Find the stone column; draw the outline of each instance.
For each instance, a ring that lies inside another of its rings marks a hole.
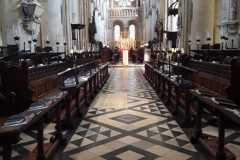
[[[192,42],[193,43],[192,48],[196,48],[196,40],[199,39],[201,40],[201,44],[206,44],[207,42],[206,40],[207,36],[210,36],[212,40],[213,38],[214,28],[216,27],[214,22],[215,14],[215,0],[189,0],[190,2],[188,2],[187,6],[189,14],[188,12],[187,15],[191,16],[187,18],[187,23],[189,24],[189,28],[185,33],[189,38]],[[192,5],[191,6],[191,1],[192,1]],[[192,9],[190,8],[193,7]]]
[[[46,11],[42,22],[42,29],[43,31],[42,36],[44,41],[46,41],[48,39],[51,43],[51,45],[56,52],[56,43],[57,41],[60,42],[60,51],[63,51],[63,44],[65,41],[64,29],[63,27],[62,20],[65,15],[63,15],[64,13],[62,9],[64,2],[63,4],[63,0],[49,0],[51,1],[47,1],[46,7]]]
[[[240,19],[240,11],[239,13],[240,8],[240,4],[239,0],[221,0],[221,7],[220,5],[221,10],[220,29],[221,35],[227,36],[229,39],[228,43],[228,47],[232,47],[233,46],[235,48],[240,47],[239,41],[240,41],[239,33],[240,31],[240,23],[239,25]],[[234,40],[234,42],[232,45],[232,40]]]
[[[79,0],[79,13],[80,17],[79,15],[79,20],[81,24],[84,24],[83,19],[84,16],[83,11],[83,0]],[[80,33],[80,47],[82,51],[84,45],[83,42],[84,44],[83,39],[83,30],[81,30]]]

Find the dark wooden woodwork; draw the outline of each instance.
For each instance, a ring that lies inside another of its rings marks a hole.
[[[38,58],[37,63],[27,63],[26,59],[37,58],[33,55],[23,55],[11,58],[7,57],[2,61],[1,74],[0,92],[2,96],[7,92],[13,91],[17,93],[16,95],[26,96],[18,99],[22,101],[14,101],[15,103],[8,104],[9,101],[5,102],[9,105],[7,109],[11,110],[6,114],[5,112],[4,117],[0,116],[0,141],[5,143],[0,144],[3,148],[3,159],[7,160],[11,159],[11,146],[17,143],[19,134],[28,130],[36,130],[38,134],[37,138],[38,144],[37,149],[27,157],[32,158],[34,157],[41,160],[50,155],[62,143],[66,141],[62,133],[65,130],[73,129],[74,126],[69,128],[65,127],[72,125],[72,118],[80,113],[80,116],[83,116],[96,93],[104,84],[108,77],[108,65],[99,65],[92,55],[93,54],[85,53],[81,55],[74,55],[74,57],[67,57],[61,60],[57,59],[53,60],[50,55],[36,55]],[[43,131],[45,128],[45,123],[49,122],[54,122],[55,124],[56,131],[49,144],[43,144]],[[71,80],[73,76],[75,83],[69,85],[65,82],[70,78]],[[42,65],[38,67],[38,63],[42,64],[43,59],[49,59]],[[19,65],[18,61],[18,60],[22,59],[24,63]],[[26,95],[18,93],[29,92],[31,92]],[[1,99],[1,106],[3,106],[3,102]],[[17,107],[22,106],[21,110]],[[83,56],[87,54],[86,59]]]
[[[194,55],[194,59],[200,60],[201,59],[202,61],[209,62],[215,61],[222,64],[230,64],[232,58],[240,56],[240,50],[236,49],[228,49],[224,50],[218,49],[201,49],[197,50],[191,50],[191,54],[192,52]]]
[[[232,160],[236,158],[230,151],[225,148],[225,130],[232,121],[237,127],[240,123],[240,109],[239,105],[240,91],[239,83],[240,79],[240,61],[237,59],[232,61],[231,65],[227,65],[191,60],[185,61],[184,66],[171,64],[173,63],[159,61],[158,63],[149,63],[145,64],[145,76],[156,90],[159,95],[165,102],[171,111],[177,114],[181,107],[173,108],[172,103],[176,106],[183,104],[185,105],[185,115],[184,121],[190,123],[192,118],[191,117],[195,118],[195,124],[188,127],[193,127],[192,138],[192,142],[200,142],[209,152],[211,156],[221,160],[230,159]],[[202,119],[207,116],[210,117],[217,117],[218,121],[218,137],[211,137],[207,136],[202,133]],[[182,82],[179,83],[179,80],[187,80],[186,82],[191,82],[186,84]],[[183,67],[185,71],[181,71],[182,67]],[[207,109],[207,114],[204,113]]]

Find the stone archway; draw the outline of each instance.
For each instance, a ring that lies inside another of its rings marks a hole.
[[[112,41],[114,41],[114,30],[115,26],[119,25],[120,27],[120,33],[122,33],[124,29],[124,23],[120,20],[115,20],[113,23],[111,29],[112,27]]]
[[[135,34],[135,40],[138,38],[136,36],[138,35],[137,28],[138,30],[138,26],[136,20],[130,20],[129,22],[128,20],[128,25],[129,37],[130,35],[130,27],[133,26],[134,26]]]
[[[141,33],[139,27],[140,25],[138,21],[136,20],[129,20],[127,24],[127,27],[129,31],[129,27],[132,25],[136,26],[135,27],[135,36],[136,44],[140,43],[140,41],[139,41],[141,38]]]

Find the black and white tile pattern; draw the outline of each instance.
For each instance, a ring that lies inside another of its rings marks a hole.
[[[164,104],[159,99],[155,92],[144,78],[142,73],[142,68],[116,68],[118,69],[113,69],[112,74],[108,83],[90,108],[86,119],[81,124],[70,141],[61,157],[71,160],[83,159],[86,160],[143,160],[171,160],[175,159],[180,160],[187,160],[204,159],[202,156],[191,143],[188,137],[173,118],[171,114]],[[110,133],[114,133],[112,137]]]

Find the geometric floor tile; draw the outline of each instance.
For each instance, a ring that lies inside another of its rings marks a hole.
[[[102,157],[106,159],[117,160],[125,160],[129,159],[136,160],[153,160],[157,158],[159,158],[159,156],[145,150],[137,148],[137,147],[130,145],[123,147],[101,156]]]
[[[116,127],[116,128],[125,130],[130,131],[141,128],[145,126],[159,122],[166,120],[166,118],[153,115],[149,115],[149,114],[136,111],[126,109],[126,110],[116,112],[99,116],[89,118],[92,120],[96,121],[96,122],[112,126],[112,127]],[[141,117],[141,120],[131,123],[126,124],[126,122],[125,122],[114,120],[114,118],[119,117],[126,115],[127,114],[133,115],[137,117]]]
[[[77,160],[81,159],[88,160],[156,160],[160,159],[164,160],[175,160],[173,159],[182,160],[189,160],[192,156],[188,154],[175,150],[162,146],[160,146],[150,142],[148,142],[144,140],[129,136],[126,137],[128,138],[120,138],[104,144],[92,147],[93,148],[80,152],[66,152],[67,156],[71,158],[71,160]],[[144,144],[148,144],[145,147]]]
[[[137,134],[141,136],[146,137],[155,141],[160,142],[164,144],[170,145],[176,147],[180,149],[184,149],[189,151],[196,152],[196,150],[192,144],[191,143],[189,139],[183,131],[178,125],[176,121],[175,120],[171,120],[167,122],[165,122],[162,124],[157,125],[153,127],[148,128],[145,130],[141,131],[138,133]]]
[[[170,112],[168,110],[163,104],[151,103],[153,104],[145,105],[133,108],[133,110],[141,111],[154,114],[157,115],[168,117],[172,117]]]
[[[116,131],[98,124],[83,120],[75,132],[75,134],[71,137],[69,145],[67,148],[71,148],[74,146],[78,146],[78,148],[79,148],[92,144],[102,141],[115,136],[119,135],[120,133]],[[69,150],[71,149],[66,149]],[[75,149],[74,147],[73,149]]]
[[[109,108],[95,107],[91,107],[88,111],[88,115],[87,113],[86,118],[89,117],[98,115],[107,113],[117,110],[114,108]]]
[[[110,118],[113,120],[127,124],[130,124],[141,121],[145,119],[144,117],[140,117],[135,115],[127,114],[123,114],[125,115],[121,115],[116,117]]]
[[[127,95],[132,96],[133,96],[141,98],[149,99],[153,100],[154,98],[155,100],[159,99],[157,95],[154,91],[139,91],[135,93],[131,93]]]
[[[89,160],[139,160],[152,160],[205,160],[199,154],[195,147],[191,144],[189,139],[184,132],[173,118],[170,112],[157,96],[155,92],[142,75],[142,70],[138,68],[118,68],[116,69],[112,69],[112,74],[108,82],[98,96],[91,106],[85,121],[83,121],[76,131],[65,151],[63,157],[67,160],[76,160],[80,159]]]
[[[128,95],[127,100],[128,105],[127,103],[128,107],[128,108],[132,108],[140,106],[145,106],[143,105],[150,104],[156,102],[156,100],[154,99],[148,99],[139,97],[135,97],[131,96]]]
[[[27,154],[35,149],[36,149],[37,144],[36,139],[36,132],[30,131],[29,132],[23,133],[20,134],[19,138],[19,142],[15,145],[13,145],[12,155],[11,155],[13,160],[24,160],[26,155],[29,155]],[[44,131],[44,142],[49,142],[50,139],[54,133],[54,128],[55,124],[52,123],[47,126],[46,127]],[[2,158],[0,154],[0,160]],[[0,153],[1,151],[1,146],[0,148]]]

